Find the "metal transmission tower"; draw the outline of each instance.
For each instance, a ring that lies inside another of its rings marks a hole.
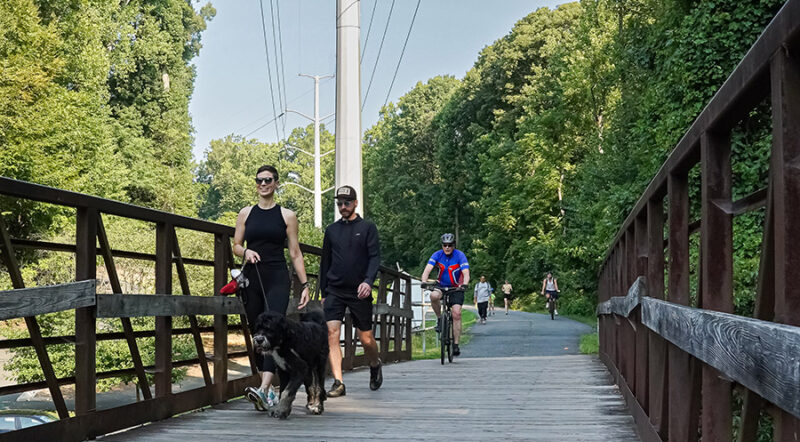
[[[314,158],[314,187],[313,191],[295,183],[290,183],[314,194],[314,219],[315,227],[322,228],[322,211],[321,194],[333,189],[330,188],[323,191],[321,188],[321,157],[332,153],[335,149],[320,155],[320,122],[330,117],[335,114],[330,114],[322,118],[319,115],[319,85],[320,79],[329,78],[333,75],[323,76],[303,74],[298,75],[314,79],[315,85],[315,94],[314,117],[310,117],[298,111],[286,109],[286,112],[292,112],[297,114],[314,122],[314,152],[312,154],[296,146],[287,146],[300,151]]]
[[[336,100],[335,149],[336,149],[335,186],[349,185],[356,189],[360,202],[356,212],[363,216],[364,210],[364,198],[362,181],[361,138],[361,101],[360,78],[360,0],[337,0],[336,16],[337,20]],[[338,211],[334,211],[337,220],[339,218]]]

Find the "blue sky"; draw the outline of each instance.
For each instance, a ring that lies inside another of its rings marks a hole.
[[[361,0],[362,82],[362,101],[375,67],[375,76],[362,112],[362,129],[366,130],[377,121],[379,110],[389,94],[389,101],[395,101],[420,81],[447,74],[462,78],[475,62],[481,49],[507,34],[518,20],[540,7],[554,7],[564,0],[422,0],[391,94],[389,88],[417,2],[413,0],[395,0],[387,32],[379,58],[378,51],[392,4],[392,0]],[[280,119],[277,131],[274,122],[258,129],[274,117],[270,91],[259,0],[218,0],[212,2],[218,13],[202,36],[203,49],[193,61],[198,71],[190,109],[196,134],[193,152],[196,161],[201,161],[210,141],[234,133],[272,143],[295,127],[308,125],[308,121],[290,112]],[[335,0],[262,0],[276,108],[280,109],[276,79],[281,66],[276,67],[275,54],[282,54],[281,92],[290,108],[313,116],[313,81],[297,74],[327,75],[335,73]],[[324,116],[334,112],[335,79],[320,83],[320,114]],[[279,51],[274,50],[270,4],[280,11]],[[373,7],[375,12],[371,30],[366,36]]]

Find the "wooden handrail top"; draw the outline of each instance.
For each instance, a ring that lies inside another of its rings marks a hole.
[[[626,317],[637,307],[641,307],[641,323],[686,352],[718,370],[725,376],[749,389],[800,419],[800,328],[716,311],[694,308],[646,296],[645,278],[639,276],[625,297],[613,297],[598,306],[598,315],[614,314]]]

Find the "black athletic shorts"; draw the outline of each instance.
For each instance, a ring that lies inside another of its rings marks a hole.
[[[345,311],[348,307],[355,326],[362,331],[372,331],[373,306],[372,302],[374,297],[370,296],[363,299],[341,297],[333,294],[329,294],[324,298],[323,307],[326,321],[343,321],[345,316]]]
[[[546,291],[545,293],[550,295],[550,299],[557,300],[559,299],[559,293],[556,291]]]
[[[513,292],[509,292],[511,293],[503,293],[504,299],[513,299]]]
[[[449,298],[449,305],[452,306],[457,304],[458,305],[463,305],[464,301],[465,295],[463,290],[459,291],[452,291],[448,294]]]

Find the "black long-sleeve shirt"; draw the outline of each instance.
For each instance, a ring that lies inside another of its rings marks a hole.
[[[380,250],[378,234],[375,224],[357,216],[351,221],[342,219],[328,226],[324,235],[320,274],[320,285],[322,296],[332,294],[344,297],[356,297],[359,285],[364,282],[372,286],[380,264]]]

